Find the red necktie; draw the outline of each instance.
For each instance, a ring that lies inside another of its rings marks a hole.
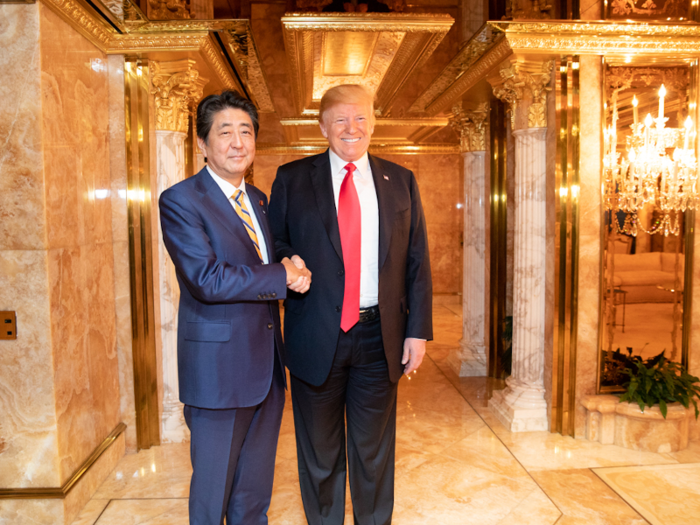
[[[340,328],[347,333],[359,320],[360,273],[361,259],[361,212],[359,200],[353,180],[353,173],[356,168],[354,164],[350,163],[344,167],[347,171],[340,189],[338,207],[338,221],[344,264],[345,286]]]

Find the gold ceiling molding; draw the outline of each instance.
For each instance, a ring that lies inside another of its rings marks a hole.
[[[282,21],[286,54],[291,65],[290,70],[295,104],[298,114],[306,116],[317,115],[320,98],[327,89],[340,84],[358,83],[363,85],[376,95],[375,108],[379,115],[387,115],[398,92],[412,72],[429,58],[455,21],[447,14],[355,13],[294,13],[283,16]]]
[[[188,132],[189,116],[191,103],[195,104],[201,99],[204,85],[209,81],[201,76],[195,67],[197,63],[191,59],[184,59],[176,61],[164,62],[151,61],[152,68],[151,77],[153,88],[152,93],[155,97],[156,119],[156,129],[186,133]]]
[[[370,144],[368,153],[380,155],[388,155],[392,154],[405,155],[432,154],[457,154],[461,151],[458,144],[450,144],[437,143],[433,144],[422,144],[418,145],[408,144],[393,145]],[[256,147],[256,154],[260,156],[277,155],[314,155],[324,152],[328,147],[327,143],[291,146],[284,144],[273,144],[259,143]]]
[[[406,146],[425,145],[425,140],[445,127],[450,124],[447,118],[428,118],[408,119],[376,118],[372,142],[375,147],[379,145],[387,146]],[[291,146],[308,146],[317,147],[328,144],[321,132],[317,118],[285,118],[280,120],[284,132],[286,143]]]
[[[593,54],[620,58],[625,61],[635,61],[663,56],[685,59],[700,57],[700,24],[617,22],[540,21],[487,22],[467,43],[410,108],[410,112],[424,112],[432,116],[448,111],[471,89],[512,54],[525,55],[541,55],[552,57],[564,54],[577,55]]]
[[[216,76],[223,87],[245,92],[257,106],[260,112],[275,112],[254,41],[249,20],[179,20],[149,21],[131,0],[97,0],[93,7],[84,0],[41,0],[102,51],[107,54],[143,54],[145,58],[159,59],[154,53],[198,52],[208,67]]]

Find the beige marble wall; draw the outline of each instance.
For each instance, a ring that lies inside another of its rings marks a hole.
[[[0,81],[0,174],[0,309],[17,311],[18,340],[0,341],[0,487],[7,488],[38,486],[56,486],[60,483],[58,466],[57,427],[54,399],[48,266],[42,148],[41,118],[40,51],[39,34],[40,18],[38,5],[0,5],[0,65],[4,74]],[[4,509],[8,503],[0,502],[0,509]]]
[[[3,173],[0,195],[3,234],[0,243],[0,308],[18,311],[18,340],[3,343],[0,352],[0,488],[57,487],[66,481],[120,421],[118,372],[116,346],[114,272],[109,145],[109,123],[107,58],[42,3],[30,5],[0,5],[0,37],[3,71],[15,73],[0,80],[0,95],[4,103],[0,115],[0,169]],[[1,500],[0,521],[18,516],[36,523],[69,523],[92,493],[84,477],[72,497],[58,502]],[[50,522],[38,516],[48,510]]]
[[[448,155],[382,155],[385,159],[405,167],[413,171],[419,184],[428,230],[434,294],[457,294],[461,292],[462,266],[462,247],[461,240],[463,224],[462,196],[463,190],[461,159],[459,153]],[[269,196],[278,166],[300,158],[300,156],[263,155],[257,154],[254,166],[254,184]]]
[[[602,73],[601,57],[591,56],[582,56],[580,60],[580,106],[582,110],[580,114],[580,192],[579,196],[580,214],[579,222],[580,236],[578,303],[578,340],[576,352],[576,400],[575,437],[585,438],[585,422],[586,412],[581,403],[583,396],[596,393],[596,376],[597,372],[600,299],[601,198],[600,193],[602,158],[601,125],[603,100],[601,91]]]

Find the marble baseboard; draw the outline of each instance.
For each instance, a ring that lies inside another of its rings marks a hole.
[[[0,500],[0,523],[11,523],[15,525],[70,525],[117,464],[125,452],[125,437],[123,432],[92,466],[63,499],[12,499]]]
[[[613,395],[593,395],[582,398],[582,404],[586,409],[586,439],[604,444],[613,444],[634,450],[640,450],[661,453],[678,452],[688,447],[690,438],[691,418],[694,422],[694,410],[685,408],[677,403],[669,405],[666,418],[663,417],[658,406],[646,407],[643,413],[636,404],[620,402],[618,397]]]

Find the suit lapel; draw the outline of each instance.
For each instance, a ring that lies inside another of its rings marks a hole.
[[[377,162],[370,154],[368,157],[376,192],[378,202],[379,214],[379,270],[381,270],[388,254],[391,238],[392,226],[395,213],[394,204],[391,190],[392,186],[391,177],[386,171],[382,169],[381,163]]]
[[[273,244],[272,237],[267,218],[266,211],[262,205],[263,201],[258,194],[256,188],[251,185],[246,184],[246,188],[248,189],[250,201],[265,240],[266,248],[268,256],[268,261],[271,263],[275,262],[273,251]]]
[[[211,210],[216,217],[228,231],[241,239],[241,243],[257,258],[259,258],[252,241],[246,230],[239,216],[238,216],[229,200],[221,190],[209,173],[206,167],[198,174],[201,185],[200,190],[203,193],[202,202],[204,206]]]
[[[313,164],[314,168],[311,170],[310,175],[316,198],[317,205],[321,215],[323,223],[333,246],[342,261],[342,250],[337,217],[337,211],[335,207],[335,199],[333,190],[331,168],[328,150],[323,154],[319,155]]]

